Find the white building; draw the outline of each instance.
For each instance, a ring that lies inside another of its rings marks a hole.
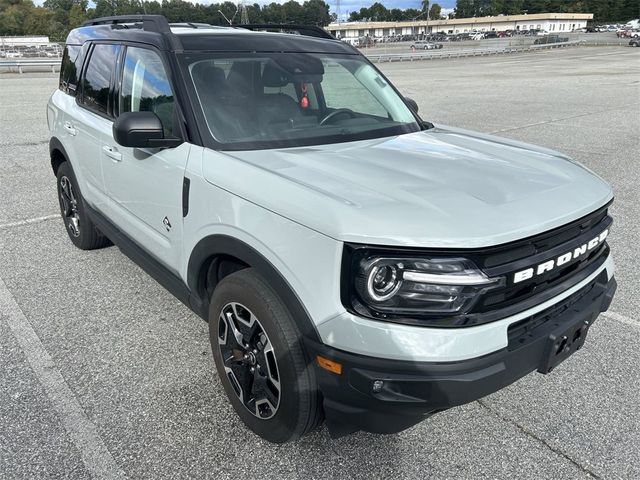
[[[330,33],[339,38],[356,38],[364,36],[377,37],[382,37],[390,35],[404,35],[442,32],[452,34],[474,31],[485,31],[526,30],[538,29],[546,30],[552,33],[567,33],[577,29],[586,27],[587,21],[593,19],[593,14],[575,13],[542,13],[540,14],[484,17],[440,20],[423,20],[400,22],[352,22],[331,24],[326,28]]]
[[[0,38],[0,47],[15,47],[19,46],[26,47],[32,47],[45,46],[49,44],[49,36],[4,36]]]

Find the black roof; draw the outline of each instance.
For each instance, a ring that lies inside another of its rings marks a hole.
[[[81,45],[88,41],[111,40],[136,42],[151,45],[163,50],[176,51],[210,51],[249,52],[253,51],[270,52],[301,52],[359,54],[352,46],[336,39],[320,27],[293,25],[242,25],[226,27],[218,27],[205,24],[184,22],[170,25],[165,17],[160,15],[137,15],[130,16],[106,17],[87,21],[82,26],[71,31],[68,36],[66,43],[70,45]]]

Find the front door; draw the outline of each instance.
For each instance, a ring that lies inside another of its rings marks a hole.
[[[102,145],[102,160],[106,190],[111,200],[109,216],[124,232],[169,269],[178,272],[181,261],[183,224],[182,207],[182,193],[184,174],[191,145],[184,143],[177,148],[159,149],[146,149],[130,148],[119,146],[110,134]],[[120,113],[136,111],[152,111],[159,117],[164,127],[165,137],[174,136],[175,108],[173,90],[159,52],[146,48],[128,46],[125,51],[115,110]]]

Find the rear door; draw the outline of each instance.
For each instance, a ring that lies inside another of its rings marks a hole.
[[[184,174],[191,145],[184,143],[177,148],[157,149],[143,149],[123,147],[115,142],[110,130],[102,145],[104,178],[107,193],[111,200],[109,215],[116,224],[154,257],[174,272],[178,272],[181,259],[183,223],[182,198]],[[118,79],[118,84],[115,109],[120,113],[138,111],[153,111],[163,123],[165,137],[179,136],[174,91],[161,53],[155,49],[136,46],[126,46]]]

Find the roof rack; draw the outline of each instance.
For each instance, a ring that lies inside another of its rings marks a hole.
[[[169,24],[166,18],[161,15],[125,15],[121,16],[102,17],[85,21],[81,26],[110,25],[114,25],[128,23],[141,23],[144,30],[159,33],[169,33],[171,32]]]
[[[171,27],[185,28],[202,29],[213,29],[230,28],[223,26],[217,26],[205,23],[191,22],[177,22],[168,24]]]
[[[114,27],[118,25],[130,23],[141,24],[142,30],[161,34],[166,36],[173,49],[182,49],[181,43],[178,37],[172,33],[170,25],[167,20],[163,15],[123,15],[119,16],[101,17],[83,22],[82,27],[104,25],[110,25]]]
[[[335,40],[335,37],[333,36],[321,27],[313,25],[281,24],[241,24],[232,26],[242,28],[254,31],[275,31],[283,33],[296,33],[300,35],[326,39],[331,39]]]

